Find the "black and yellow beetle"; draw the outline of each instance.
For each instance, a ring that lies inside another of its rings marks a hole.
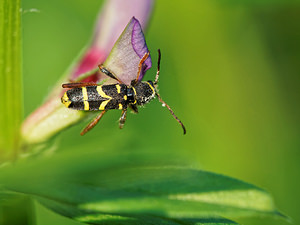
[[[161,54],[159,49],[158,51],[158,65],[156,77],[154,82],[150,81],[139,81],[139,78],[143,64],[149,55],[148,51],[141,59],[138,66],[138,71],[136,79],[131,81],[131,85],[127,85],[121,82],[116,75],[113,74],[109,69],[99,65],[100,71],[110,77],[116,80],[119,83],[106,85],[98,85],[95,83],[69,83],[61,85],[64,88],[72,88],[65,92],[61,99],[62,102],[66,107],[77,110],[92,111],[102,111],[96,118],[89,123],[81,133],[82,136],[96,125],[107,111],[113,109],[118,109],[123,111],[119,121],[119,127],[123,128],[126,119],[127,109],[130,108],[133,112],[138,113],[138,108],[136,107],[150,102],[156,95],[163,106],[166,106],[175,119],[179,122],[183,129],[184,134],[186,134],[186,130],[183,124],[174,113],[170,107],[161,98],[157,90],[157,86],[159,75]]]

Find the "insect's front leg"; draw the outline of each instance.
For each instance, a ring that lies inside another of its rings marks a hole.
[[[122,114],[119,120],[119,128],[122,129],[125,123],[127,114],[127,109],[123,109],[125,110],[122,110]]]
[[[138,70],[136,79],[131,81],[131,85],[134,86],[135,86],[138,81],[141,74],[141,72],[143,64],[149,56],[150,54],[149,50],[148,52],[144,54],[144,55],[141,59],[138,66]]]

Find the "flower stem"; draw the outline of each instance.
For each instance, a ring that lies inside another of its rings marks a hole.
[[[1,98],[0,103],[0,163],[9,160],[13,160],[17,155],[20,139],[20,126],[23,114],[22,83],[22,73],[21,66],[22,60],[21,53],[21,0],[1,0],[0,3],[0,94]]]

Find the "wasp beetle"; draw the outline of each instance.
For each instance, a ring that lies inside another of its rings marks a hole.
[[[131,81],[131,85],[127,85],[121,82],[116,75],[113,74],[109,69],[104,67],[101,65],[98,66],[101,72],[116,80],[119,83],[106,85],[98,85],[95,83],[69,83],[61,85],[64,88],[72,88],[65,92],[61,99],[62,103],[68,108],[86,111],[102,111],[96,118],[89,123],[81,133],[82,136],[96,125],[107,111],[113,109],[118,109],[123,111],[119,120],[119,127],[123,128],[126,118],[128,107],[134,112],[138,114],[138,110],[137,106],[141,106],[149,102],[157,96],[160,102],[169,110],[172,115],[178,122],[182,126],[184,134],[186,134],[186,130],[183,124],[174,113],[170,106],[163,101],[158,92],[157,87],[160,69],[160,64],[161,54],[159,49],[158,51],[158,63],[156,76],[154,82],[150,81],[139,81],[139,78],[143,64],[149,55],[148,51],[141,59],[138,66],[138,71],[136,79]]]

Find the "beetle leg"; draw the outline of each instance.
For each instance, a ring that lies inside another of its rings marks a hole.
[[[73,83],[79,82],[91,76],[92,75],[96,74],[98,71],[97,67],[96,69],[93,69],[87,72],[83,73],[78,76],[73,80],[70,79],[70,82]]]
[[[143,64],[149,56],[150,54],[149,50],[148,52],[144,54],[144,55],[141,59],[138,66],[138,70],[136,79],[131,82],[132,87],[133,86],[138,82],[141,72],[141,71]]]
[[[99,115],[96,115],[98,116],[94,118],[84,129],[84,130],[79,134],[83,136],[85,134],[95,126],[96,126],[96,125],[100,120],[105,113],[107,111],[103,110]]]
[[[127,110],[127,109],[123,110],[122,109],[122,114],[119,120],[119,128],[122,129],[124,125],[126,120]]]
[[[89,86],[95,86],[99,85],[97,83],[87,82],[77,82],[75,83],[70,83],[62,84],[62,87],[65,88],[77,88]]]
[[[100,65],[98,65],[99,68],[101,72],[105,74],[111,78],[116,80],[120,83],[124,83],[116,77],[111,71],[108,71],[110,70],[104,67],[103,66],[101,63]]]

